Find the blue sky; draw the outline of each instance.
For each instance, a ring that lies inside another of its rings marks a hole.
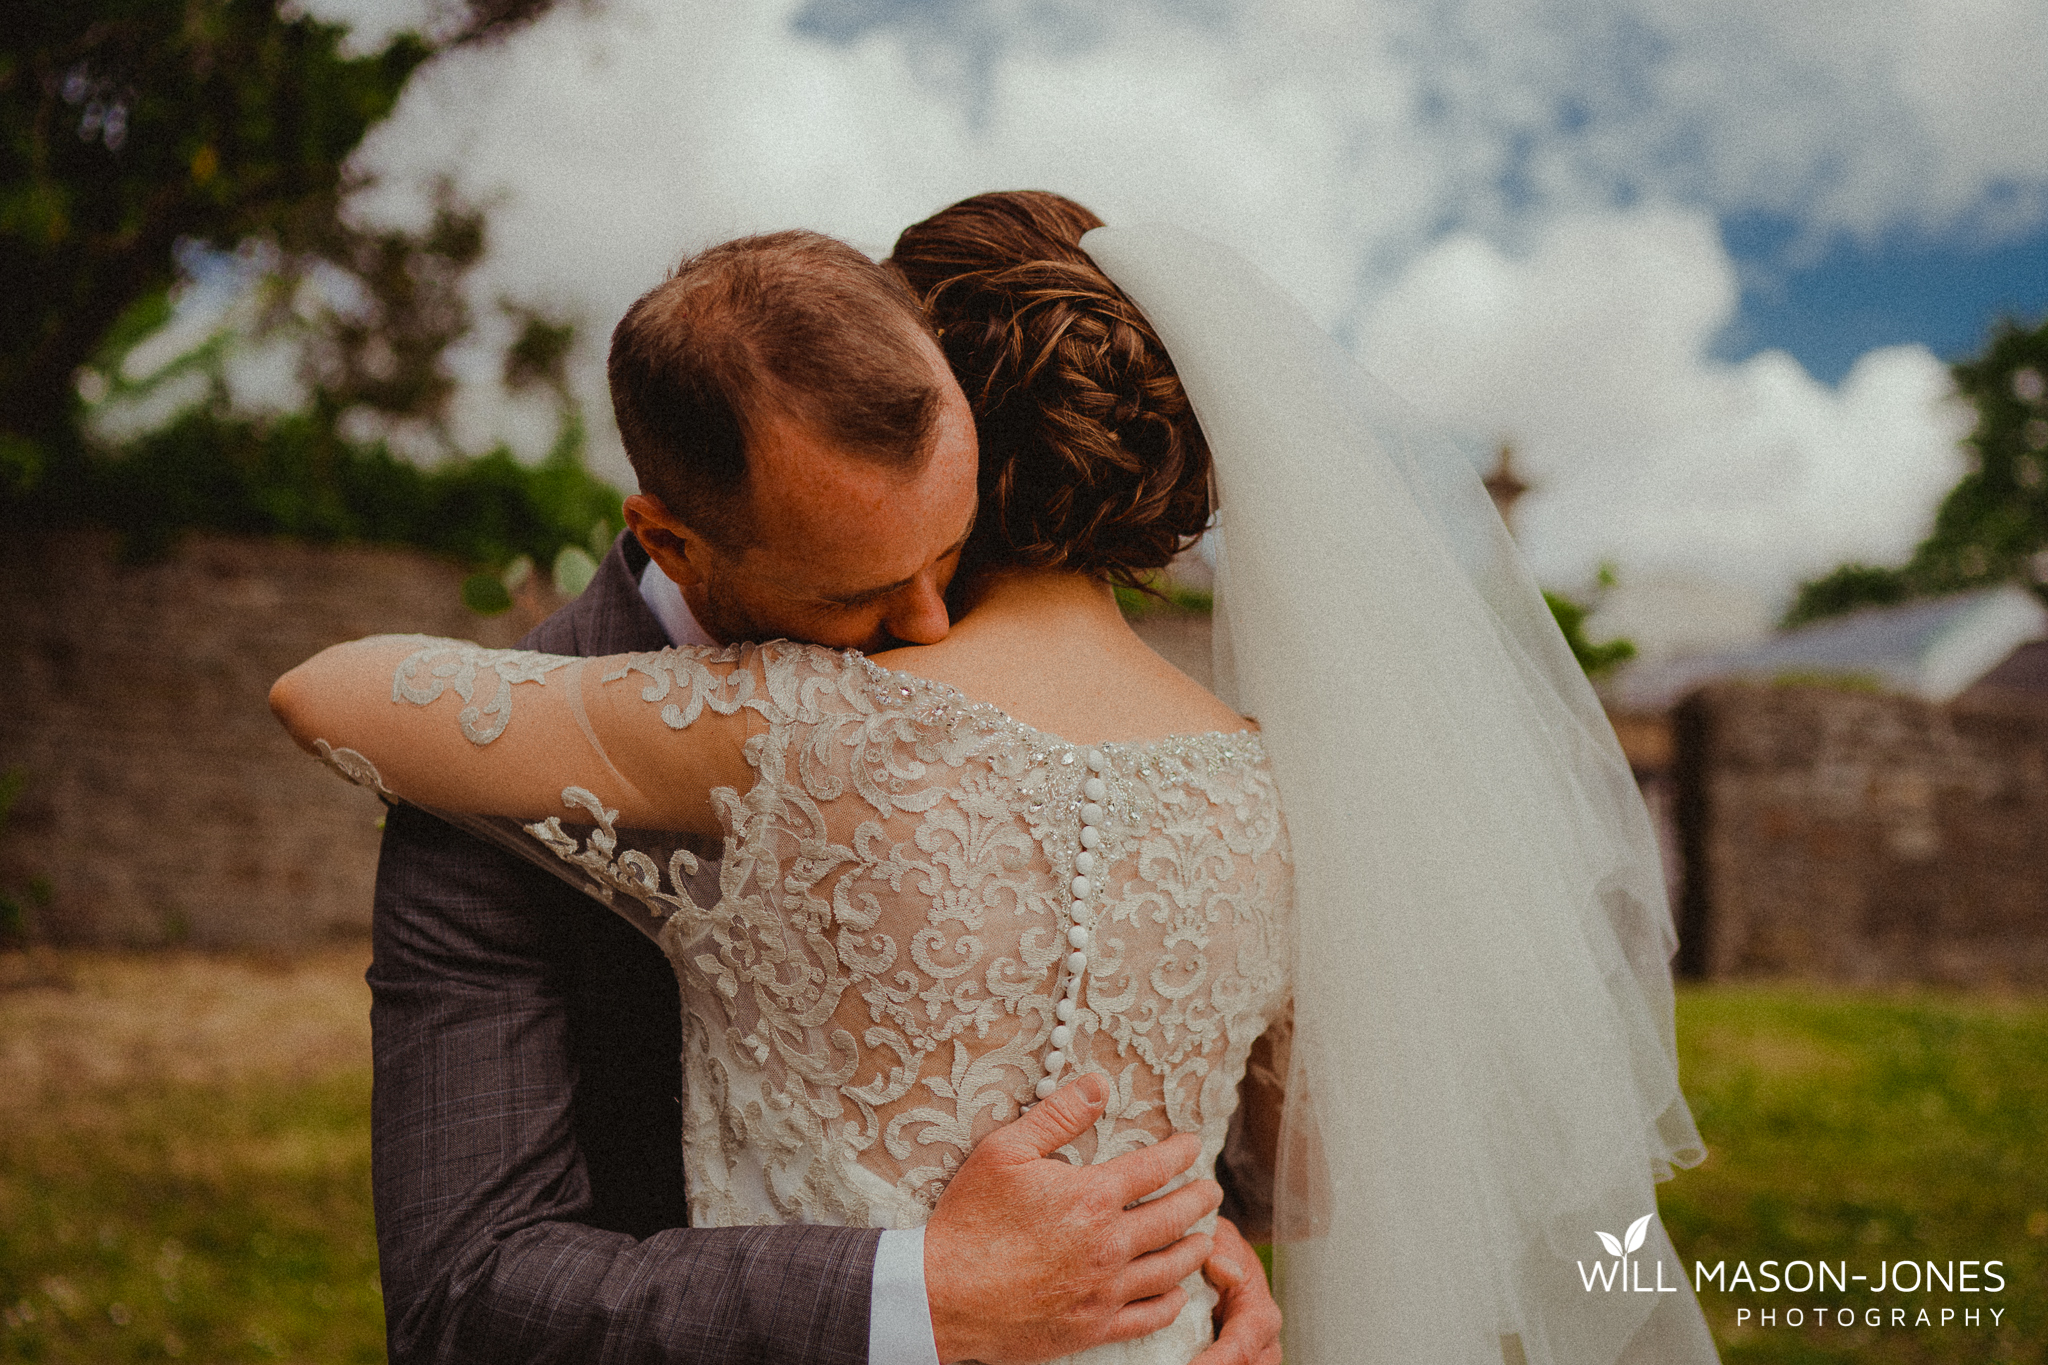
[[[2048,299],[2048,0],[1853,0],[1811,7],[1755,0],[876,0],[612,0],[563,7],[509,41],[435,61],[358,158],[377,184],[352,205],[367,221],[418,222],[440,176],[492,208],[490,253],[472,282],[481,331],[455,363],[463,386],[449,430],[419,441],[545,449],[553,419],[496,382],[507,299],[581,324],[574,379],[592,413],[604,413],[600,341],[624,307],[684,251],[742,232],[801,223],[883,251],[902,225],[977,190],[1031,185],[1069,192],[1114,222],[1165,218],[1230,243],[1266,269],[1467,452],[1512,440],[1535,485],[1517,533],[1543,579],[1568,588],[1610,560],[1628,577],[1696,576],[1780,603],[1796,582],[1845,559],[1894,560],[1908,552],[1961,468],[1944,364],[1975,349],[2001,311],[2038,319]],[[351,20],[365,47],[448,0],[306,0],[309,9]],[[606,474],[627,477],[614,437],[598,422],[592,458]]]
[[[1984,243],[1959,230],[1945,239],[1900,234],[1873,245],[1838,239],[1814,261],[1788,265],[1784,246],[1798,234],[1796,225],[1786,220],[1743,215],[1722,222],[1723,237],[1745,276],[1739,313],[1715,349],[1734,360],[1774,346],[1792,353],[1816,379],[1837,384],[1857,357],[1873,348],[1918,342],[1944,361],[1962,360],[1980,350],[1994,321],[2005,315],[2036,325],[2048,314],[2048,227],[2000,243]]]

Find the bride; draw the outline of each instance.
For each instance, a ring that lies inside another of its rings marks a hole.
[[[272,700],[296,739],[357,779],[420,805],[485,819],[656,932],[683,985],[691,1219],[700,1226],[791,1221],[918,1226],[981,1136],[1076,1074],[1107,1081],[1106,1112],[1065,1154],[1089,1163],[1184,1132],[1200,1137],[1202,1178],[1220,1155],[1255,1043],[1284,1088],[1272,1206],[1290,1359],[1305,1362],[1707,1361],[1715,1354],[1681,1272],[1648,1297],[1583,1290],[1575,1263],[1600,1257],[1596,1230],[1628,1227],[1635,1260],[1676,1259],[1654,1217],[1653,1178],[1700,1156],[1672,1060],[1668,922],[1645,818],[1605,722],[1468,468],[1409,437],[1405,419],[1284,296],[1229,253],[1169,229],[1109,229],[1056,195],[999,194],[966,201],[905,232],[893,260],[926,299],[981,430],[981,512],[960,573],[958,624],[942,643],[865,656],[785,642],[582,660],[388,636],[329,650],[279,681]],[[1218,700],[1151,655],[1122,621],[1109,586],[1159,569],[1208,525],[1219,502]],[[1089,1361],[1187,1362],[1207,1343],[1212,1292],[1194,1275],[1178,1318],[1150,1338],[1085,1353]],[[716,902],[692,899],[686,838],[724,840]],[[1248,1114],[1251,1145],[1277,1125]]]

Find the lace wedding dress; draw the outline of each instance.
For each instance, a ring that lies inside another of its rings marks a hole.
[[[1262,733],[1077,749],[939,687],[845,656],[780,644],[731,652],[672,651],[605,665],[679,740],[725,726],[751,773],[719,798],[726,850],[715,883],[674,837],[626,831],[591,791],[562,792],[571,770],[599,788],[619,774],[574,746],[550,751],[533,804],[571,813],[496,831],[606,897],[659,938],[682,977],[690,1095],[686,1139],[693,1212],[705,1224],[793,1219],[915,1225],[973,1142],[1025,1105],[1050,1068],[1099,1070],[1116,1088],[1108,1114],[1067,1156],[1092,1162],[1179,1129],[1203,1135],[1202,1175],[1211,1173],[1250,1045],[1286,1005],[1294,1011],[1274,1209],[1288,1359],[1318,1365],[1712,1365],[1718,1354],[1686,1279],[1658,1295],[1590,1293],[1577,1273],[1601,1228],[1644,1227],[1643,1257],[1680,1263],[1656,1212],[1655,1181],[1705,1155],[1678,1082],[1669,961],[1675,942],[1650,823],[1613,731],[1471,467],[1374,382],[1295,303],[1238,256],[1172,228],[1095,228],[1082,245],[1159,329],[1213,451],[1218,494],[1217,675],[1223,699],[1261,719]],[[492,654],[435,642],[401,668],[394,699],[424,703],[455,690],[470,746],[499,743],[517,687],[591,666],[548,656]],[[1195,1278],[1190,1307],[1168,1331],[1088,1361],[1187,1361],[1208,1336],[1209,1291]],[[582,712],[552,725],[563,746],[599,745]],[[362,756],[335,750],[336,766],[375,782]],[[1274,784],[1286,790],[1293,843],[1281,825]]]
[[[1093,1071],[1111,1082],[1112,1098],[1096,1126],[1061,1153],[1076,1163],[1096,1163],[1183,1131],[1204,1140],[1192,1178],[1212,1175],[1251,1048],[1288,1000],[1293,887],[1287,838],[1262,741],[1251,731],[1077,747],[940,684],[883,669],[861,656],[780,642],[718,650],[679,648],[607,661],[597,688],[631,687],[669,730],[722,725],[740,742],[755,785],[712,793],[726,838],[714,874],[672,835],[626,830],[591,791],[563,791],[565,814],[531,822],[485,821],[648,931],[674,964],[682,990],[686,1095],[683,1138],[690,1213],[695,1226],[804,1222],[890,1228],[921,1226],[959,1164],[982,1136],[1018,1115],[1048,1080]],[[514,726],[519,685],[560,681],[579,699],[586,661],[424,640],[398,670],[392,699],[426,706],[452,690],[466,703],[458,721],[472,745],[489,745]],[[1214,1292],[1194,1275],[1187,1309],[1162,1333],[1073,1357],[1093,1365],[1182,1365],[1209,1342]],[[381,787],[372,754],[323,749],[343,775]],[[604,754],[578,702],[584,740]]]

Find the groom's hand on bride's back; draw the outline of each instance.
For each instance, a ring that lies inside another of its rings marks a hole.
[[[1168,1326],[1188,1301],[1179,1282],[1202,1267],[1212,1250],[1212,1238],[1187,1230],[1221,1203],[1222,1189],[1213,1181],[1192,1181],[1169,1194],[1136,1204],[1193,1165],[1200,1152],[1200,1139],[1185,1133],[1095,1166],[1078,1167],[1050,1155],[1092,1127],[1107,1100],[1107,1083],[1092,1075],[1070,1083],[976,1146],[942,1196],[926,1229],[924,1268],[940,1361],[1041,1362],[1105,1342],[1133,1339]]]

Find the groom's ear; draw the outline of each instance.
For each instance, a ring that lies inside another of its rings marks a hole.
[[[703,580],[710,551],[709,543],[681,522],[658,500],[643,493],[635,493],[624,499],[623,510],[626,524],[661,571],[681,588],[689,588]]]

